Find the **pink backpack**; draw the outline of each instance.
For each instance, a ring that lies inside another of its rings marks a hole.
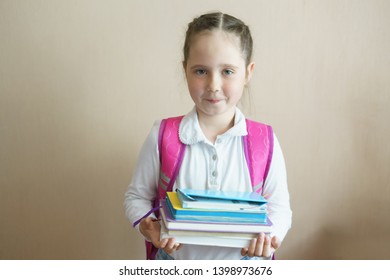
[[[172,191],[173,186],[179,172],[182,161],[185,153],[186,145],[181,142],[179,138],[179,126],[181,121],[184,116],[180,116],[162,120],[159,131],[158,142],[160,157],[160,176],[158,186],[158,195],[154,202],[154,208],[132,225],[134,226],[139,223],[141,219],[148,216],[153,212],[159,218],[159,204],[161,199],[164,199],[167,191]],[[242,138],[246,160],[250,175],[253,191],[262,193],[264,183],[267,177],[272,157],[273,149],[273,132],[271,126],[246,119],[248,134]],[[146,241],[147,257],[148,260],[154,260],[157,250],[151,242]]]

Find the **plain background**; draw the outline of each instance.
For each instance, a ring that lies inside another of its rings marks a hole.
[[[124,217],[123,200],[141,146],[155,119],[187,113],[192,107],[181,65],[184,36],[187,24],[196,16],[211,11],[220,10],[240,18],[250,26],[255,43],[254,59],[256,64],[249,95],[244,98],[242,108],[249,117],[272,125],[282,146],[286,160],[293,213],[293,226],[276,256],[281,259],[390,259],[390,1],[383,0],[277,1],[210,1],[152,0],[126,1],[42,1],[0,0],[0,259],[144,259],[143,240]]]

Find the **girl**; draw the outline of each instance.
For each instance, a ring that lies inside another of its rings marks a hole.
[[[180,141],[187,145],[186,150],[180,170],[174,185],[174,190],[181,187],[192,188],[204,188],[227,191],[252,191],[250,176],[243,152],[242,136],[248,134],[244,115],[237,107],[245,87],[251,79],[254,67],[252,59],[252,38],[248,27],[240,20],[229,15],[220,13],[209,13],[194,19],[188,26],[184,46],[184,56],[183,65],[190,95],[195,104],[194,108],[182,120],[179,127]],[[274,145],[271,164],[263,189],[263,194],[267,194],[269,215],[274,224],[274,230],[271,237],[260,234],[257,239],[252,240],[248,248],[237,249],[233,248],[177,244],[173,238],[160,240],[160,224],[155,222],[153,214],[143,219],[136,227],[145,238],[159,249],[156,259],[234,259],[269,258],[280,245],[291,225],[291,215],[284,159],[278,141],[274,135]],[[132,223],[139,219],[152,208],[151,203],[156,196],[160,170],[158,139],[160,121],[156,121],[142,148],[133,178],[125,195],[125,208],[127,217]]]

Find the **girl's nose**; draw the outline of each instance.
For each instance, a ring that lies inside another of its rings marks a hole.
[[[221,88],[221,78],[217,75],[210,75],[209,77],[208,86],[207,90],[210,92],[219,92]]]

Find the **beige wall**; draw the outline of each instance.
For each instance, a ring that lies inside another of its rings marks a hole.
[[[251,86],[251,99],[244,102],[244,109],[250,117],[273,125],[283,148],[288,169],[292,208],[294,213],[293,226],[278,254],[279,259],[390,259],[390,75],[390,1],[298,1],[123,1],[25,1],[1,0],[0,5],[0,259],[144,259],[143,241],[125,220],[122,206],[123,196],[132,173],[140,146],[155,119],[185,113],[192,107],[181,68],[181,49],[187,22],[197,15],[212,10],[221,10],[241,18],[251,26],[255,42],[256,69]]]

